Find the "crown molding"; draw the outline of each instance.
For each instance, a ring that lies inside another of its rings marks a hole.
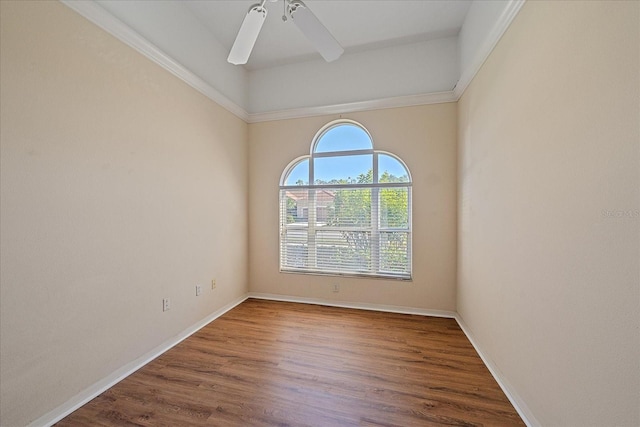
[[[457,100],[459,99],[487,59],[518,13],[526,0],[509,0],[507,5],[478,50],[473,60],[467,69],[463,70],[461,75],[453,91]]]
[[[224,108],[246,122],[250,119],[247,111],[224,95],[215,88],[197,76],[128,26],[91,0],[59,0],[65,5],[93,23],[107,32],[153,61],[198,91]]]
[[[271,112],[249,114],[248,122],[252,123],[299,118],[364,111],[413,106],[454,102],[458,100],[453,91],[444,91],[446,92],[427,93],[423,94],[384,98],[357,102],[311,107],[307,107]]]
[[[526,0],[509,0],[507,6],[481,46],[469,67],[464,70],[453,91],[448,91],[384,98],[355,102],[298,108],[268,112],[250,113],[165,53],[128,26],[91,0],[59,0],[65,5],[107,32],[153,61],[201,93],[247,123],[252,123],[346,113],[413,106],[457,102],[482,66],[523,5]]]

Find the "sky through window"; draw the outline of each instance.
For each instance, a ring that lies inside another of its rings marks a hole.
[[[334,180],[357,180],[360,175],[372,170],[373,160],[372,155],[352,155],[331,159],[331,167],[324,166],[327,162],[321,157],[314,159],[314,173],[316,182],[328,183]],[[348,124],[341,124],[330,129],[324,133],[315,145],[315,152],[319,153],[362,150],[373,150],[372,142],[368,134],[360,127]],[[379,180],[385,172],[398,178],[406,178],[401,181],[408,181],[407,171],[403,164],[391,155],[380,153],[378,157]],[[284,185],[309,185],[309,157],[301,160],[289,170]]]

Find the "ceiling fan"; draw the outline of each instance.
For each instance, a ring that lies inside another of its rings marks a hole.
[[[327,62],[334,61],[341,56],[344,50],[328,30],[301,0],[283,0],[285,4],[285,11],[282,18],[284,22],[290,18],[308,39]],[[246,64],[266,18],[267,10],[265,6],[266,0],[251,6],[245,16],[230,52],[227,61],[233,65]],[[274,2],[279,0],[268,0]]]

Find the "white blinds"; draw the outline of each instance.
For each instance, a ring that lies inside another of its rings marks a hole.
[[[411,183],[386,183],[343,185],[316,185],[280,186],[280,270],[315,273],[357,275],[411,279]]]

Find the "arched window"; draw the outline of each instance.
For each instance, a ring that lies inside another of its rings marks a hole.
[[[411,279],[411,178],[407,167],[399,158],[390,153],[374,150],[371,136],[365,128],[354,121],[340,120],[325,125],[316,135],[312,143],[310,154],[294,160],[283,172],[280,183],[280,271],[322,274],[355,275]]]

